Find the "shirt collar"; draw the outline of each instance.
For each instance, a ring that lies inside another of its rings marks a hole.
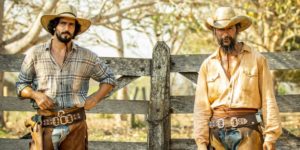
[[[45,44],[45,50],[47,51],[51,49],[51,47],[52,39],[48,40]],[[78,45],[73,42],[72,41],[72,45],[71,48],[72,46],[71,50],[77,51],[78,49]]]

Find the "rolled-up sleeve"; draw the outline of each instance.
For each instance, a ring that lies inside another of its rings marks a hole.
[[[34,79],[35,77],[34,62],[33,57],[34,56],[30,53],[26,55],[21,66],[21,69],[19,73],[18,80],[16,83],[16,88],[18,97],[21,98],[21,92],[24,88],[30,86],[31,88]]]
[[[280,117],[279,112],[274,93],[273,82],[271,73],[267,64],[266,58],[262,57],[260,65],[259,82],[262,104],[262,110],[264,126],[264,131],[263,133],[265,137],[265,141],[271,141],[275,142],[278,139],[282,132],[282,129],[280,121]]]
[[[209,142],[209,129],[208,125],[211,115],[211,110],[210,103],[208,99],[206,79],[207,70],[206,65],[206,61],[203,61],[205,62],[201,65],[200,70],[198,73],[198,78],[195,96],[194,111],[193,117],[194,121],[194,137],[198,147],[205,147],[204,144],[207,145]]]
[[[115,78],[113,72],[112,74],[112,70],[102,61],[101,60],[99,57],[97,57],[93,68],[93,72],[91,76],[93,79],[101,83],[101,84],[106,83],[104,84],[109,84],[113,86],[117,85],[116,84]]]

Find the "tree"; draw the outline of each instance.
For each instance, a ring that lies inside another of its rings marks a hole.
[[[300,30],[299,25],[300,17],[299,19],[300,12],[300,8],[299,10],[300,3],[296,1],[292,0],[285,1],[281,0],[279,1],[260,1],[259,3],[255,1],[251,1],[242,5],[247,14],[253,18],[254,18],[254,25],[250,31],[252,37],[250,41],[255,45],[257,45],[258,49],[262,51],[268,51],[270,52],[291,50],[284,46],[290,41],[289,40],[300,36]]]
[[[0,1],[0,43],[2,43],[3,31],[4,30],[2,26],[3,17],[4,7],[4,1]],[[0,72],[0,96],[3,96],[3,86],[4,76],[4,72]],[[5,125],[4,116],[4,112],[2,111],[0,111],[0,127],[4,127]],[[1,49],[3,48],[1,47],[0,47]]]
[[[20,53],[27,50],[32,46],[42,41],[45,41],[46,37],[50,37],[46,35],[40,36],[39,36],[41,32],[42,28],[40,24],[40,20],[41,16],[45,14],[49,14],[53,10],[56,5],[58,1],[59,0],[47,0],[45,4],[43,5],[38,5],[34,4],[34,1],[16,1],[16,3],[12,2],[10,7],[18,7],[15,9],[21,9],[21,11],[13,12],[12,11],[12,16],[10,15],[6,16],[6,23],[8,24],[7,29],[5,34],[9,35],[14,34],[16,31],[20,33],[18,34],[17,34],[11,37],[5,41],[3,43],[5,50],[1,53],[10,54]],[[34,20],[32,24],[24,24],[20,21],[16,20],[12,20],[10,19],[20,19],[20,17],[23,17],[30,20],[34,17],[35,20]],[[26,33],[22,32],[22,27],[23,25],[27,26],[27,28],[25,32]],[[7,15],[11,9],[9,9],[7,13]],[[30,7],[27,9],[25,9],[26,7]],[[21,7],[25,7],[25,8],[19,8]],[[28,11],[32,11],[32,13],[30,12]],[[9,20],[11,20],[11,21],[10,23]],[[13,33],[8,33],[11,32]]]

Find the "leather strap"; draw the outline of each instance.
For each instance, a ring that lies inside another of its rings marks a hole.
[[[53,127],[61,125],[70,125],[74,123],[76,123],[80,121],[85,120],[86,116],[85,113],[84,108],[78,108],[68,112],[67,113],[63,110],[62,110],[55,112],[51,113],[57,115],[46,116],[42,116],[42,126],[45,127]]]
[[[260,123],[256,118],[256,114],[249,114],[247,115],[237,116],[222,118],[216,119],[212,119],[209,123],[209,127],[212,128],[234,128],[245,127],[249,126],[258,125]]]

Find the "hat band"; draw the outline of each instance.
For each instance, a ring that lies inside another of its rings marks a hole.
[[[60,13],[59,15],[64,14],[70,14],[75,17],[76,17],[76,15],[70,12],[62,12],[64,13]]]
[[[214,22],[221,21],[227,21],[231,19],[221,19],[219,20],[214,20]]]

